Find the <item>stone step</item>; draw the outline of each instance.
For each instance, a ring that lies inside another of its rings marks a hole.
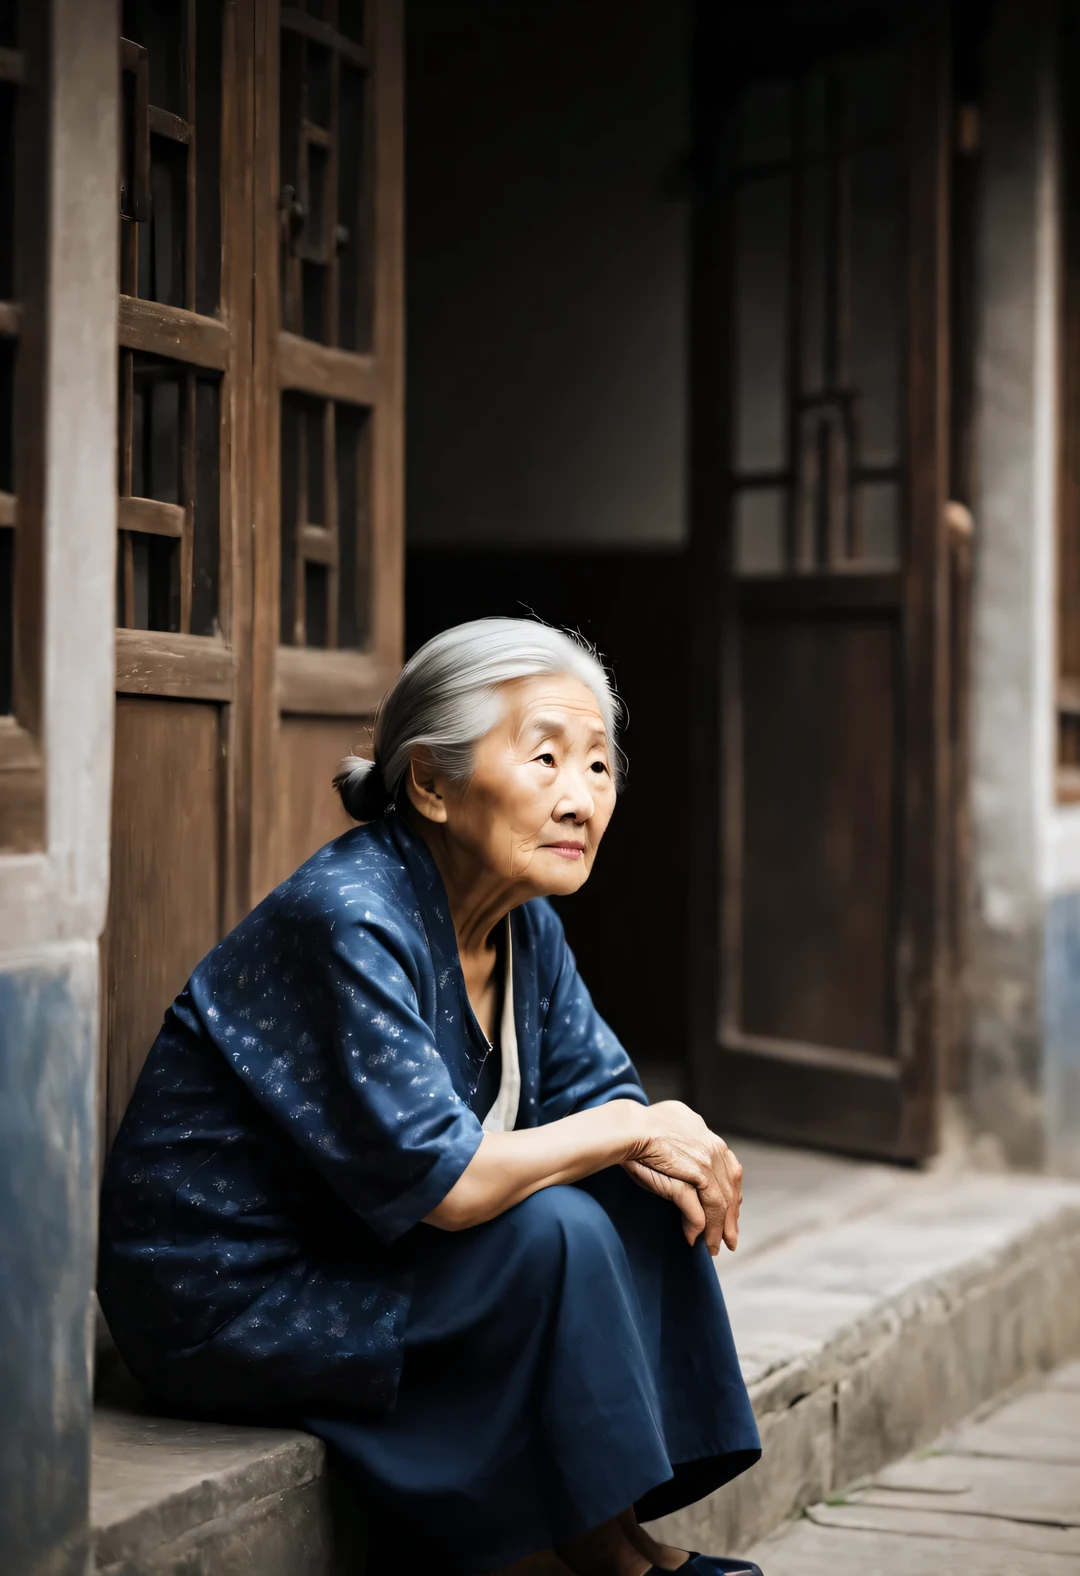
[[[817,1504],[765,1540],[751,1555],[770,1576],[812,1576],[816,1573],[873,1569],[880,1576],[943,1576],[977,1570],[991,1576],[1074,1576],[1080,1565],[1080,1364],[1075,1364],[957,1431],[947,1431],[927,1450],[867,1477],[827,1503]]]
[[[1000,1393],[1080,1352],[1080,1185],[1012,1175],[916,1176],[873,1212],[786,1240],[742,1265],[735,1259],[722,1263],[721,1274],[737,1344],[762,1435],[763,1459],[756,1468],[715,1495],[659,1523],[670,1543],[713,1551],[744,1550],[795,1513],[930,1441]]]
[[[661,1524],[672,1542],[719,1552],[747,1547],[797,1512],[924,1443],[1015,1383],[1080,1351],[1080,1185],[1009,1176],[925,1176],[740,1145],[748,1177],[756,1176],[739,1255],[718,1263],[765,1449],[762,1462],[737,1483]],[[298,1432],[191,1423],[157,1417],[116,1379],[105,1387],[95,1427],[92,1497],[98,1571],[106,1576],[354,1576],[361,1568],[362,1527],[350,1495],[327,1468],[322,1444]]]

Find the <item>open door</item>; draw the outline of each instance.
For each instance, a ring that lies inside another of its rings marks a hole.
[[[719,1127],[897,1158],[923,1157],[936,1147],[947,964],[947,822],[949,799],[947,475],[947,57],[940,26],[917,8],[893,12],[847,9],[831,30],[818,7],[808,29],[795,8],[770,23],[774,38],[723,38],[718,17],[702,26],[698,57],[709,189],[699,208],[695,313],[695,528],[699,726],[699,846],[692,1071],[695,1099]]]

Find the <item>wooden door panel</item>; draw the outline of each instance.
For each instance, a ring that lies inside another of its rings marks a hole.
[[[124,105],[120,191],[117,712],[113,860],[105,970],[107,1143],[164,1012],[194,963],[282,876],[349,823],[330,785],[338,759],[358,743],[400,660],[402,617],[402,80],[400,0],[282,6],[275,0],[124,0],[120,52]]]
[[[746,1035],[842,1048],[883,1057],[895,1056],[893,966],[895,898],[896,758],[893,704],[897,680],[896,630],[893,620],[861,618],[748,623],[743,632],[743,895],[739,1026]]]
[[[113,897],[107,933],[107,1131],[114,1135],[144,1059],[160,1027],[165,1008],[182,987],[191,970],[220,937],[222,918],[222,816],[225,785],[221,707],[198,702],[119,696],[116,705],[112,854]]]
[[[817,1054],[819,1048],[786,1043],[782,1056],[763,1052],[760,1045],[730,1043],[723,1054],[720,1119],[728,1130],[764,1135],[774,1141],[831,1148],[861,1155],[895,1155],[904,1106],[902,1088],[895,1065],[870,1056],[861,1064],[858,1052],[842,1058]]]
[[[708,114],[720,113],[708,144],[716,191],[699,212],[696,286],[694,552],[706,586],[697,611],[703,743],[720,793],[697,800],[698,842],[720,856],[720,912],[704,910],[694,974],[694,1094],[713,1121],[774,1136],[911,1158],[933,1150],[940,1088],[945,871],[942,840],[948,780],[946,486],[947,77],[941,16],[921,3],[901,14],[869,0],[838,19],[786,7],[779,45],[755,13],[710,13],[701,35]],[[708,100],[710,64],[720,88]]]
[[[279,834],[276,870],[271,873],[271,884],[282,880],[315,850],[353,825],[331,783],[340,758],[367,743],[367,730],[341,718],[287,716],[282,719],[278,744],[278,769],[275,791],[277,797]]]
[[[251,617],[247,413],[250,402],[252,56],[252,0],[124,0],[120,54],[124,114],[119,199],[117,695],[110,900],[105,942],[105,1143],[110,1142],[165,1010],[195,964],[248,905],[247,819]]]

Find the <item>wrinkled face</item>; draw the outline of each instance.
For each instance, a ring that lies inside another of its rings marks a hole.
[[[514,681],[503,687],[505,706],[501,719],[477,746],[474,775],[464,790],[441,787],[448,837],[499,878],[530,888],[534,896],[572,894],[584,884],[616,803],[613,762],[601,712],[590,689],[570,673]]]

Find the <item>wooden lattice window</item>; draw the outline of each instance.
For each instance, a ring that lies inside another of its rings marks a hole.
[[[368,56],[364,40],[364,6],[356,0],[337,0],[281,10],[280,127],[282,250],[282,328],[351,351],[371,349],[371,206],[370,129],[366,121]]]
[[[121,51],[123,118],[120,203],[119,531],[117,621],[122,628],[211,636],[219,634],[222,545],[220,380],[228,362],[229,336],[218,318],[221,254],[222,18],[220,0],[124,0]]]
[[[364,6],[353,0],[312,0],[307,9],[283,7],[280,14],[280,212],[281,505],[280,639],[284,645],[362,650],[370,643],[371,468],[369,446],[374,387],[372,349],[374,314],[373,96],[369,89],[370,56]]]
[[[369,413],[359,406],[288,393],[282,403],[282,506],[283,536],[281,600],[281,642],[315,647],[357,649],[368,644],[368,525],[370,472],[368,440]]]
[[[24,850],[41,847],[44,835],[44,787],[39,744],[41,725],[41,640],[43,605],[42,499],[44,428],[44,325],[47,116],[46,62],[48,6],[24,2],[0,5],[0,850]]]
[[[734,326],[733,542],[738,572],[750,575],[890,570],[899,562],[903,455],[901,348],[904,320],[903,77],[894,56],[857,55],[786,79],[756,81],[748,88],[732,131]]]
[[[400,591],[399,510],[397,357],[398,290],[395,235],[401,195],[395,181],[397,66],[386,57],[393,34],[392,6],[353,0],[308,0],[305,6],[280,8],[277,81],[280,121],[276,187],[278,236],[277,337],[280,448],[278,686],[284,700],[306,709],[316,675],[315,652],[341,653],[318,670],[322,683],[341,686],[339,706],[359,706],[361,696],[385,684],[398,660]]]

